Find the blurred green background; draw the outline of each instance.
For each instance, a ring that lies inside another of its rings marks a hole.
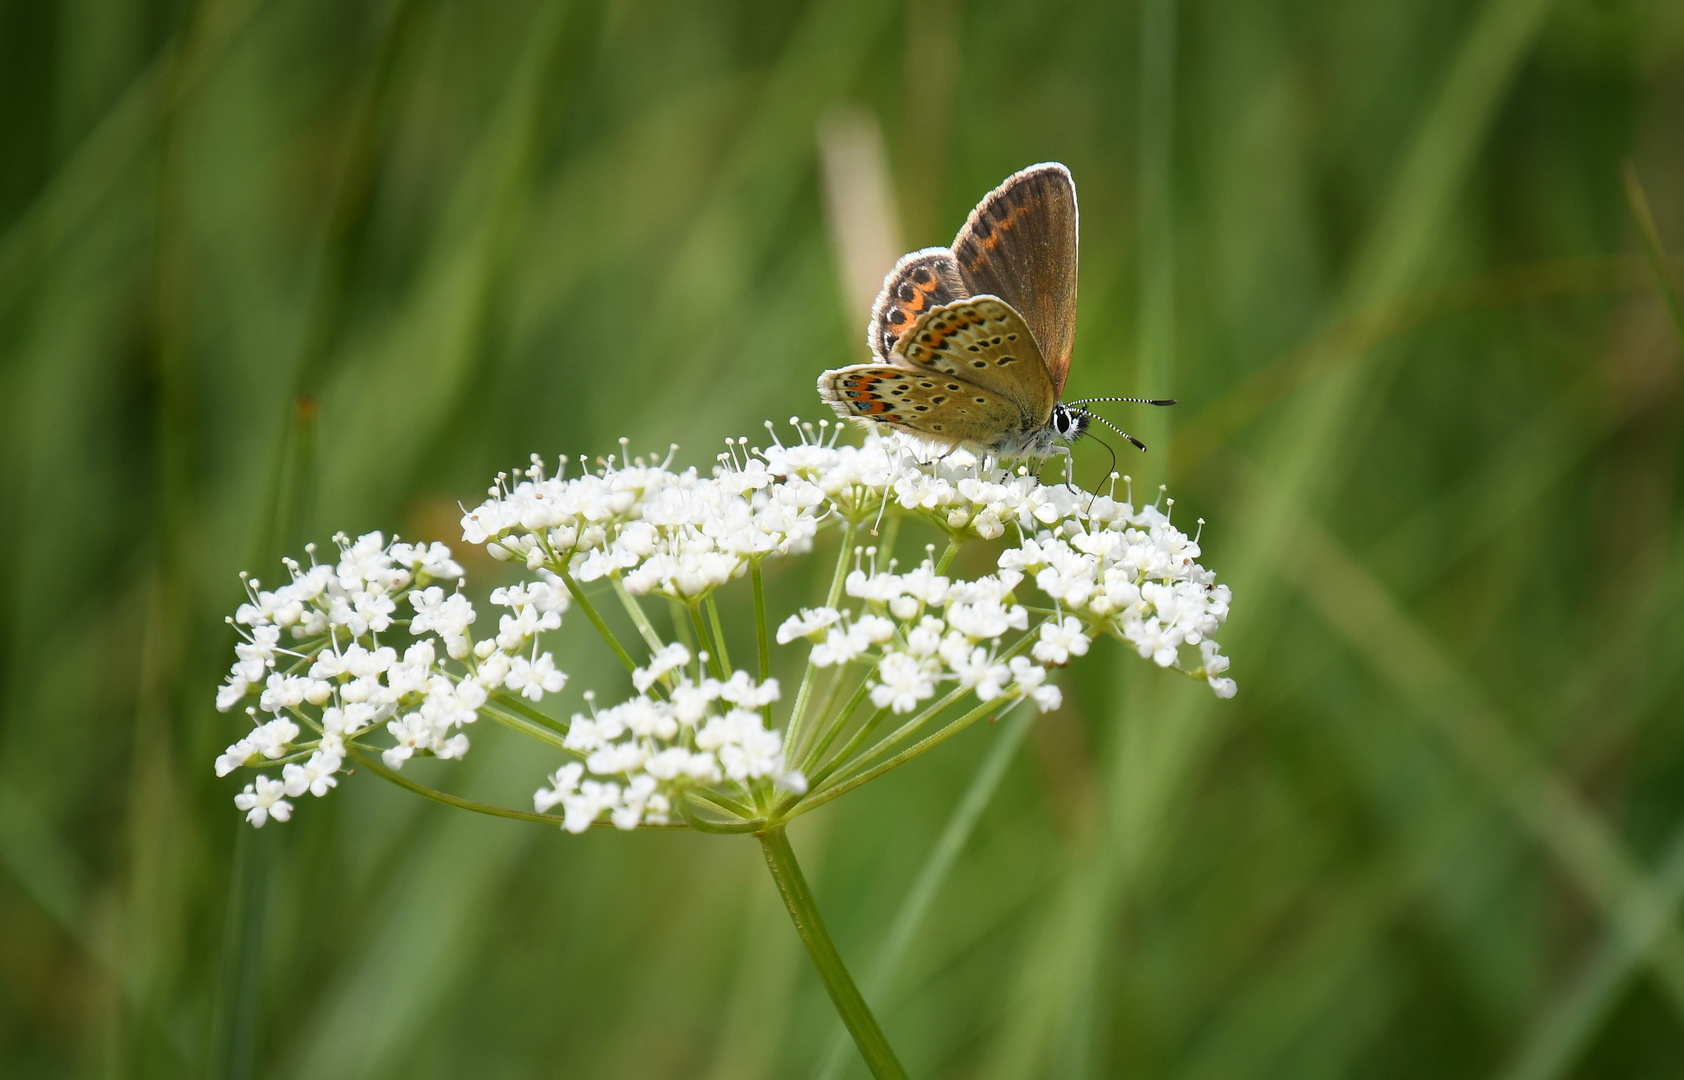
[[[1175,394],[1177,410],[1110,412],[1153,446],[1125,461],[1140,483],[1171,482],[1179,522],[1206,516],[1205,561],[1236,589],[1225,640],[1241,695],[1223,703],[1104,642],[1066,675],[1067,706],[1034,724],[894,980],[873,1002],[913,1076],[960,1078],[1673,1077],[1684,1075],[1684,544],[1680,543],[1679,340],[1621,168],[1630,159],[1665,246],[1684,252],[1684,7],[1672,0],[1303,0],[651,2],[473,0],[7,0],[0,4],[0,907],[0,1074],[10,1077],[805,1077],[817,1074],[838,1025],[747,838],[561,833],[449,812],[359,775],[279,828],[244,829],[210,760],[243,726],[211,709],[244,566],[273,578],[279,555],[344,528],[455,540],[456,507],[531,452],[607,454],[620,434],[699,464],[768,417],[821,417],[815,374],[864,357],[862,294],[897,251],[948,241],[978,197],[1023,164],[1061,159],[1077,177],[1084,229],[1074,394]],[[861,976],[1000,729],[984,725],[792,830],[840,947]],[[522,802],[554,762],[482,729],[465,764],[417,773],[460,791]],[[624,677],[576,617],[558,642],[572,685],[618,695]],[[772,583],[775,612],[812,599],[805,569]],[[1093,445],[1078,452],[1088,479],[1109,465]]]

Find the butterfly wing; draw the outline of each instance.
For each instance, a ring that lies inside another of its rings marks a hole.
[[[859,417],[938,441],[967,444],[988,449],[1020,445],[1027,434],[1046,426],[1056,399],[1047,370],[1029,326],[1013,308],[997,297],[981,296],[935,307],[922,314],[898,340],[889,364],[858,365],[827,372],[819,379],[820,395],[842,416]]]
[[[957,237],[952,248],[965,289],[970,295],[991,294],[1003,299],[1022,314],[1042,352],[1055,397],[1062,393],[1073,349],[1077,297],[1078,219],[1075,189],[1070,173],[1062,164],[1048,163],[1029,167],[1013,175],[980,202]]]
[[[1000,395],[954,376],[891,365],[865,364],[827,371],[819,379],[820,396],[841,416],[865,419],[936,442],[952,445],[993,446],[1003,433],[1017,429],[1020,413],[1015,405]]]
[[[1027,431],[1047,423],[1057,396],[1036,339],[1024,318],[1000,297],[977,296],[931,309],[898,341],[894,360],[915,370],[959,378],[1010,402],[1018,412],[1018,422],[1012,426]]]
[[[968,295],[952,252],[944,248],[927,248],[902,257],[886,277],[883,288],[873,305],[868,331],[868,341],[874,355],[879,361],[890,362],[895,343],[913,322],[932,307],[948,303]]]

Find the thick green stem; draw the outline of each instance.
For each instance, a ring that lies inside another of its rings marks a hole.
[[[709,631],[702,618],[699,607],[692,605],[686,605],[686,610],[689,616],[693,630],[703,650],[708,653],[708,662],[717,678],[723,681],[727,677],[719,648],[711,642]]]
[[[492,700],[506,710],[522,716],[535,723],[543,726],[564,737],[569,733],[570,724],[556,719],[534,708],[517,694],[504,690],[498,690],[491,694]]]
[[[669,606],[675,640],[684,645],[693,655],[706,646],[695,641],[689,627],[685,606],[679,602],[668,598],[667,602]]]
[[[798,816],[831,801],[922,754],[964,730],[998,706],[999,702],[986,702],[902,752],[875,767],[837,782],[833,786],[812,792],[803,799],[788,816]],[[1004,702],[1002,714],[1008,712],[1023,700]]]
[[[686,791],[686,797],[705,805],[714,810],[748,820],[755,816],[754,809],[741,801],[705,788],[691,788]]]
[[[803,750],[800,756],[801,768],[805,771],[815,768],[869,692],[871,685],[869,679],[862,679],[853,694],[836,717],[824,726],[822,735],[811,749]],[[828,699],[833,698],[836,687],[841,683],[846,669],[845,665],[836,668],[837,674],[831,693],[827,694],[827,705],[819,714],[821,718],[826,717],[829,711]]]
[[[659,652],[664,644],[636,598],[626,588],[622,581],[617,578],[610,578],[613,588],[622,605],[653,654]]]
[[[577,604],[582,608],[597,631],[628,671],[634,671],[638,665],[620,643],[595,608],[586,597],[582,589],[566,570],[558,570],[557,572]]]
[[[769,628],[767,624],[764,585],[761,565],[759,561],[751,563],[751,575],[757,631],[758,669],[759,680],[763,682],[770,676]]]
[[[686,799],[680,799],[678,803],[681,815],[690,826],[698,831],[716,834],[740,834],[757,831],[764,826],[764,822],[759,820],[723,822],[710,821],[697,815]]]
[[[792,920],[835,1007],[876,1080],[907,1080],[907,1074],[896,1057],[838,953],[826,929],[782,826],[778,825],[758,834],[771,873]]]
[[[785,746],[798,746],[803,737],[808,703],[818,668],[812,661],[810,653],[785,731]],[[835,608],[840,599],[845,583],[849,557],[852,551],[857,530],[855,523],[849,521],[844,528],[841,538],[841,548],[827,595],[825,606]]]
[[[538,724],[524,717],[487,704],[481,708],[481,714],[502,725],[556,749],[571,753],[566,746],[564,737],[547,726]]]
[[[815,751],[812,767],[817,770],[807,777],[811,790],[817,788],[834,773],[848,764],[851,757],[890,714],[890,709],[885,707],[878,710],[865,720],[837,754],[820,769],[816,762],[827,747],[822,746]],[[862,689],[867,689],[866,684],[862,684]],[[862,693],[857,700],[863,700]]]
[[[841,597],[847,574],[848,558],[852,552],[857,534],[857,526],[850,521],[844,529],[841,540],[841,549],[826,600],[826,607],[835,608]]]
[[[828,793],[836,786],[847,782],[849,791],[854,786],[853,777],[939,715],[970,691],[962,687],[955,687],[863,753],[858,750],[864,739],[874,731],[886,715],[886,711],[875,714],[855,732],[846,746],[821,770],[810,772],[816,761],[817,754],[809,754],[800,758],[803,770],[808,772],[809,789],[805,795],[786,799],[776,810],[779,817],[799,805],[794,814],[804,813],[808,803],[824,789],[826,800],[835,796]],[[961,729],[950,726],[916,745],[914,749],[892,759],[895,765],[934,746]],[[998,659],[1007,661],[1029,648],[1037,636],[1040,624],[1036,624]],[[861,696],[857,695],[836,723],[843,724]],[[954,723],[967,726],[979,713],[973,712],[970,717]],[[873,777],[886,770],[879,768],[867,774]],[[862,691],[870,687],[867,680],[861,686]],[[831,783],[833,788],[824,788],[825,783]],[[977,708],[987,711],[985,703]]]
[[[970,692],[962,687],[954,687],[948,693],[902,724],[887,736],[862,753],[858,753],[860,744],[870,731],[874,731],[886,714],[886,710],[873,717],[869,725],[854,736],[849,745],[832,760],[821,776],[808,779],[814,789],[827,777],[842,768],[850,773],[864,767],[903,741]]]
[[[713,635],[714,643],[720,660],[721,678],[727,677],[735,670],[730,661],[723,628],[716,601],[710,593],[705,602]]]
[[[951,537],[948,545],[935,567],[935,573],[940,574],[945,574],[962,545],[962,540],[956,535]]]
[[[975,775],[932,852],[925,858],[920,875],[900,907],[866,983],[874,998],[882,1001],[892,986],[900,966],[936,898],[948,880],[960,854],[1018,750],[1031,723],[1031,714],[1024,712],[1003,725],[988,756]],[[847,1040],[843,1031],[837,1031],[817,1080],[839,1080],[847,1064]]]

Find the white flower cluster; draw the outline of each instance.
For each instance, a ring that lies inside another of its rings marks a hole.
[[[565,589],[543,580],[493,592],[492,603],[505,608],[496,637],[474,643],[468,630],[478,616],[467,598],[431,582],[459,580],[463,572],[444,545],[387,544],[377,531],[354,541],[336,536],[340,557],[335,565],[313,563],[307,569],[288,559],[289,583],[270,592],[246,578],[248,600],[230,621],[241,632],[235,663],[217,696],[217,709],[225,712],[256,694],[256,704],[246,707],[255,727],[216,758],[219,777],[243,766],[280,766],[280,779],[260,774],[235,800],[253,826],[290,818],[289,796],[322,795],[335,786],[350,744],[383,726],[394,743],[381,751],[386,767],[397,769],[416,754],[459,759],[470,747],[462,726],[473,722],[492,691],[503,687],[534,700],[563,688],[566,680],[549,654],[536,651],[539,633],[556,628],[570,600]],[[400,602],[413,614],[405,621]]]
[[[692,468],[678,473],[640,458],[616,468],[612,457],[598,470],[571,478],[546,476],[544,460],[533,454],[530,467],[498,480],[488,499],[461,519],[466,541],[484,545],[495,558],[523,560],[530,569],[564,571],[583,583],[614,575],[634,594],[654,594],[691,602],[744,572],[750,560],[808,550],[826,500],[823,491],[805,480],[776,477],[765,460],[732,450],[708,478]]]
[[[559,806],[564,827],[671,825],[697,809],[742,817],[763,811],[771,788],[798,795],[808,788],[802,766],[829,779],[848,763],[822,759],[850,715],[793,717],[805,758],[786,760],[785,734],[769,720],[779,683],[737,671],[710,678],[708,654],[654,640],[652,624],[638,622],[655,655],[633,674],[636,696],[613,706],[559,724],[526,706],[563,689],[568,679],[539,647],[586,584],[609,577],[633,596],[662,595],[690,609],[762,560],[809,551],[820,528],[837,525],[850,538],[892,516],[921,518],[951,540],[948,553],[905,572],[871,549],[856,549],[827,606],[804,609],[777,628],[778,643],[811,642],[803,702],[815,667],[836,670],[824,709],[853,678],[855,704],[867,698],[880,713],[919,714],[888,737],[902,739],[969,692],[981,703],[1032,700],[1044,712],[1061,704],[1049,672],[1088,652],[1093,638],[1109,633],[1160,665],[1206,680],[1221,698],[1236,690],[1215,637],[1228,613],[1230,592],[1199,564],[1199,542],[1171,524],[1167,509],[1084,491],[957,450],[931,461],[918,441],[869,432],[861,446],[843,445],[822,421],[818,429],[797,424],[798,440],[757,449],[733,439],[709,475],[623,454],[573,477],[550,476],[541,457],[497,482],[462,522],[465,539],[527,568],[527,579],[491,592],[499,617],[496,633],[474,639],[475,609],[460,589],[461,570],[443,545],[387,544],[382,534],[336,539],[340,555],[333,565],[287,563],[291,581],[271,592],[248,579],[249,601],[238,609],[236,661],[216,700],[223,712],[245,702],[253,727],[216,760],[219,776],[241,767],[270,768],[235,798],[253,825],[290,818],[290,798],[329,791],[349,754],[377,748],[391,770],[417,755],[459,759],[469,747],[462,729],[484,711],[515,726],[551,727],[547,741],[573,755],[534,796],[541,815]],[[998,542],[992,571],[968,580],[950,570],[954,552],[973,539]],[[390,745],[364,742],[380,728]]]
[[[1060,688],[1047,682],[1046,668],[1020,655],[1000,656],[1001,637],[1029,629],[1029,610],[1014,601],[1013,590],[1023,579],[1022,572],[1005,571],[969,581],[956,581],[936,573],[932,559],[910,573],[852,571],[845,580],[845,593],[863,602],[858,612],[830,608],[804,609],[781,624],[776,637],[781,645],[803,637],[815,643],[809,658],[818,668],[866,661],[874,667],[869,693],[874,706],[901,714],[914,712],[947,681],[974,692],[980,701],[1032,697],[1043,713],[1061,704]],[[1079,645],[1065,651],[1085,652],[1088,642],[1083,636]]]
[[[614,826],[629,830],[641,824],[668,824],[685,788],[729,785],[744,793],[758,780],[799,795],[807,789],[803,775],[785,764],[781,732],[765,729],[761,709],[780,698],[776,679],[758,684],[747,672],[735,671],[727,681],[684,672],[692,656],[683,644],[672,644],[657,652],[648,666],[634,670],[633,681],[639,695],[610,708],[574,715],[564,745],[584,760],[564,764],[533,797],[539,814],[561,804],[567,831],[580,833],[605,816]]]
[[[954,535],[994,539],[1013,529],[1019,541],[998,556],[998,573],[970,582],[948,583],[927,564],[910,575],[853,573],[847,592],[868,602],[858,617],[827,609],[804,612],[779,629],[780,642],[812,636],[815,664],[849,662],[878,646],[879,707],[886,695],[898,711],[909,711],[945,678],[993,694],[1007,676],[1046,709],[1056,703],[1057,688],[1041,685],[1046,676],[1014,658],[1009,672],[982,643],[1027,628],[1027,611],[1011,602],[1012,592],[1027,574],[1056,607],[1056,615],[1040,627],[1031,655],[1044,665],[1058,666],[1086,653],[1092,637],[1108,633],[1130,642],[1144,658],[1206,678],[1218,697],[1231,697],[1236,690],[1214,636],[1229,612],[1230,591],[1196,561],[1201,549],[1154,503],[1142,507],[1061,484],[1042,484],[1025,469],[1010,471],[990,466],[962,449],[926,463],[916,441],[870,436],[858,448],[820,438],[764,451],[769,470],[817,484],[842,514],[857,520],[889,505],[921,516]],[[1189,669],[1180,662],[1182,645],[1198,647],[1200,662]]]
[[[1227,617],[1231,596],[1228,586],[1216,583],[1214,574],[1195,562],[1201,552],[1197,542],[1172,525],[1155,504],[1135,510],[1130,504],[1100,496],[1085,515],[1069,518],[1000,554],[1001,570],[1034,574],[1037,587],[1066,613],[1057,626],[1044,625],[1036,656],[1049,659],[1064,650],[1079,655],[1087,649],[1086,637],[1108,632],[1132,644],[1140,655],[1164,667],[1180,667],[1180,647],[1197,646],[1202,661],[1192,673],[1205,677],[1218,698],[1233,697],[1235,682],[1223,675],[1230,664],[1213,637]]]
[[[816,484],[844,516],[860,522],[880,513],[885,504],[922,516],[949,533],[991,539],[1001,537],[1011,525],[1028,533],[1083,514],[1090,494],[1062,484],[1043,484],[1024,467],[1014,472],[994,466],[961,449],[927,461],[928,447],[905,436],[870,433],[861,446],[837,443],[834,438],[805,439],[792,446],[775,445],[761,452],[770,473]]]
[[[640,458],[615,466],[614,459],[576,478],[547,477],[541,457],[492,489],[488,499],[462,518],[465,540],[485,544],[495,557],[521,559],[534,571],[565,571],[581,582],[615,575],[633,594],[658,594],[691,603],[744,571],[750,560],[805,551],[826,520],[868,521],[890,509],[923,517],[953,536],[998,539],[1013,529],[1020,543],[1001,555],[999,576],[962,584],[986,603],[1002,604],[1026,573],[1060,610],[1052,625],[1042,627],[1033,655],[1044,664],[1064,664],[1100,632],[1122,637],[1155,662],[1207,677],[1218,696],[1231,696],[1234,686],[1212,635],[1227,615],[1228,590],[1196,562],[1200,550],[1155,504],[1142,507],[1063,484],[1043,484],[1025,468],[1008,470],[961,450],[927,461],[928,448],[915,440],[870,432],[860,446],[839,443],[821,421],[821,435],[797,425],[799,441],[751,450],[734,439],[709,478]],[[949,679],[990,689],[998,680],[972,682],[978,664],[999,668],[984,643],[1028,624],[989,630],[998,618],[972,622],[973,601],[924,598],[916,605],[943,609],[942,652],[914,653],[907,617],[891,630],[877,622],[889,601],[870,599],[869,611],[821,639],[814,661],[847,662],[870,651],[883,687],[898,686],[897,706],[917,698],[926,681]],[[1202,660],[1192,669],[1180,664],[1180,645],[1199,647]],[[1019,674],[1038,688],[1046,676],[1023,669]],[[927,644],[928,626],[916,640]]]

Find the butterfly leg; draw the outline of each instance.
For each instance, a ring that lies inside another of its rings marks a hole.
[[[941,462],[959,448],[959,443],[949,443],[946,450],[931,459],[925,459],[924,454],[925,448],[931,446],[930,440],[919,439],[914,453],[920,465],[927,466]]]
[[[1074,492],[1082,491],[1074,482],[1073,475],[1073,455],[1071,450],[1068,446],[1056,445],[1042,462],[1041,468],[1037,473],[1038,480],[1047,463],[1055,456],[1061,457],[1065,475],[1064,485],[1068,487]]]

